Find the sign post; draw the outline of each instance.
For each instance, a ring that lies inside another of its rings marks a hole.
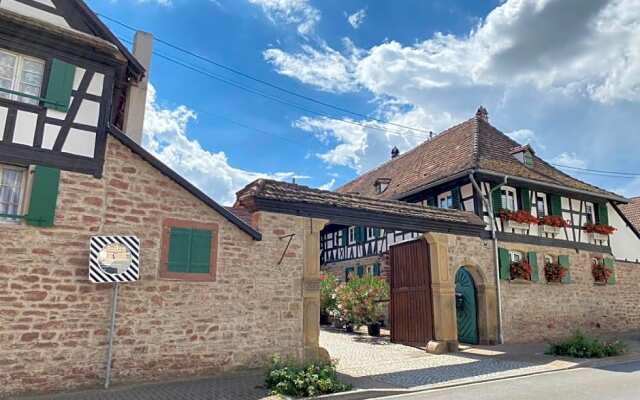
[[[111,308],[111,316],[108,343],[105,384],[105,390],[109,387],[111,379],[113,350],[113,343],[115,331],[119,284],[125,282],[133,282],[139,280],[139,269],[140,241],[136,236],[93,236],[90,240],[90,254],[89,277],[90,281],[96,283],[113,283],[113,292]]]

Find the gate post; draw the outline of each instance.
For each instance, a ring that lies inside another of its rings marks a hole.
[[[435,340],[431,342],[427,345],[427,351],[433,353],[442,353],[458,350],[457,326],[455,304],[455,285],[451,275],[449,267],[448,248],[448,242],[446,236],[430,233],[423,235],[429,245],[432,285],[434,330],[434,334]]]
[[[319,318],[320,312],[320,232],[329,221],[320,219],[308,218],[305,222],[304,251],[303,290],[303,325],[304,347],[304,360],[324,359],[329,360],[329,352],[319,347],[320,322]]]

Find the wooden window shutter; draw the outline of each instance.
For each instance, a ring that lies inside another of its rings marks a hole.
[[[527,252],[527,257],[529,264],[531,268],[531,281],[534,282],[538,282],[539,278],[538,264],[537,259],[537,254],[534,252]]]
[[[348,229],[344,229],[341,231],[342,233],[340,240],[340,246],[345,246],[347,245],[348,235]]]
[[[614,267],[614,262],[612,258],[609,258],[605,257],[604,260],[604,265],[606,268],[611,270],[612,272],[607,282],[608,284],[612,285],[616,284],[617,281],[616,274]]]
[[[597,204],[596,205],[596,221],[598,224],[607,225],[609,224],[608,217],[608,212],[606,203],[599,203]]]
[[[212,234],[211,231],[205,230],[198,230],[194,229],[191,233],[190,251],[189,272],[198,273],[208,273],[210,267],[211,245]]]
[[[355,230],[355,238],[357,243],[361,243],[365,241],[365,227],[363,227],[357,226]]]
[[[569,256],[567,255],[561,255],[558,257],[558,261],[559,265],[565,268],[567,272],[566,273],[563,277],[562,279],[562,283],[569,283],[571,282],[569,265],[570,266]]]
[[[173,272],[189,272],[189,267],[191,247],[191,238],[192,230],[184,228],[171,228],[169,236],[168,265],[168,271]]]
[[[501,190],[496,190],[492,192],[492,199],[493,209],[494,215],[496,215],[505,207],[502,203],[502,195]],[[496,185],[492,185],[492,189],[498,186]]]
[[[436,198],[434,197],[430,197],[426,199],[427,203],[427,206],[434,207],[438,206],[437,205],[436,202]]]
[[[360,265],[357,265],[357,275],[358,277],[362,277],[364,274],[364,266]]]
[[[549,196],[550,208],[550,214],[556,216],[562,216],[561,198],[559,195],[555,194],[550,194]]]
[[[44,106],[51,109],[63,112],[67,112],[69,108],[73,85],[75,74],[75,66],[54,58],[52,61]]]
[[[41,166],[36,166],[33,174],[31,194],[28,213],[26,217],[27,224],[35,226],[46,227],[54,226],[55,214],[59,185],[60,169]]]
[[[373,275],[376,276],[380,276],[380,265],[379,263],[375,263],[373,266]]]
[[[452,192],[452,207],[455,209],[460,209],[461,207],[461,194],[460,189],[461,188],[457,187],[453,189],[452,188],[451,194]]]
[[[527,212],[531,212],[531,206],[530,191],[526,188],[522,188],[520,190],[519,188],[520,199],[521,209]]]
[[[510,263],[509,250],[502,248],[498,248],[499,260],[499,271],[500,279],[505,280],[510,280]]]

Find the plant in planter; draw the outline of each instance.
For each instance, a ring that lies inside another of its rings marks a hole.
[[[510,276],[512,280],[517,279],[531,280],[532,269],[528,261],[524,260],[519,261],[515,261],[511,262],[510,267]]]
[[[603,224],[587,224],[584,226],[584,230],[588,233],[596,233],[602,235],[609,235],[613,233],[617,230],[616,228],[609,225]]]
[[[382,311],[380,308],[380,302],[387,299],[389,295],[389,287],[387,281],[381,278],[370,276],[366,276],[350,280],[347,284],[340,286],[337,291],[338,297],[338,306],[344,314],[347,321],[357,328],[363,325],[367,325],[371,336],[379,335],[379,330],[380,326],[379,321],[382,315]]]
[[[606,284],[609,280],[612,274],[613,274],[613,270],[606,267],[603,259],[599,259],[595,258],[592,264],[592,274],[595,282],[599,284]]]
[[[329,324],[329,317],[334,314],[337,307],[337,299],[336,290],[338,286],[337,278],[332,274],[328,273],[321,276],[320,289],[320,322],[323,326]]]
[[[559,229],[567,227],[570,225],[561,217],[556,215],[548,215],[543,217],[538,220],[538,223],[542,228],[544,232],[556,234],[561,230]]]
[[[532,224],[538,224],[539,220],[528,212],[523,210],[515,211],[505,210],[501,210],[499,214],[501,219],[509,224],[509,226],[513,228],[526,230],[529,229]]]
[[[547,282],[560,283],[567,273],[567,269],[558,263],[554,262],[546,262],[544,268],[545,278]]]

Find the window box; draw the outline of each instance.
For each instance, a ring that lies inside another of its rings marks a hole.
[[[513,221],[505,221],[505,227],[508,229],[526,231],[531,229],[531,224],[525,223],[521,223]]]
[[[608,235],[600,233],[594,232],[587,232],[589,239],[590,237],[590,242],[606,242],[608,239]]]
[[[169,218],[164,221],[163,226],[161,250],[161,264],[159,270],[160,279],[166,279],[190,281],[216,281],[218,233],[218,225],[214,223],[203,223]]]
[[[546,233],[556,235],[560,233],[560,227],[554,226],[544,225],[540,225],[540,228],[543,233]]]
[[[500,213],[500,217],[504,222],[506,229],[512,229],[526,231],[530,230],[532,224],[537,224],[539,220],[528,212],[523,210],[518,211],[502,210]]]

